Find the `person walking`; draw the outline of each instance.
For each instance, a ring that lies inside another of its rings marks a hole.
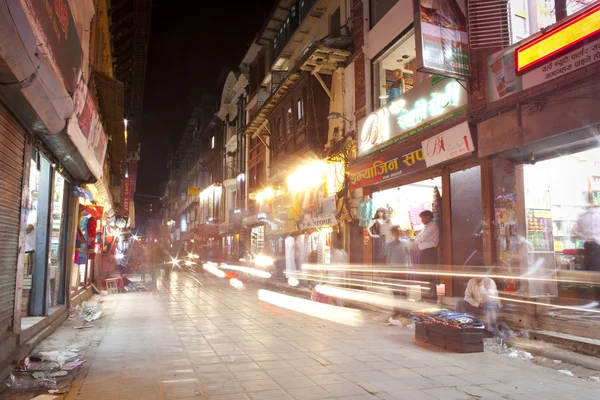
[[[405,280],[411,266],[410,247],[410,243],[405,239],[401,239],[402,233],[400,226],[391,226],[390,233],[392,239],[386,244],[385,251],[385,258],[387,266],[391,270],[399,268],[404,268],[407,273],[404,277]],[[388,283],[394,284],[398,281],[400,274],[396,273],[388,273]],[[399,296],[399,292],[395,286],[391,286],[394,299],[395,301]],[[394,303],[393,309],[394,315],[398,314],[399,310]]]
[[[329,282],[330,284],[335,285],[339,287],[343,286],[345,279],[345,271],[342,269],[345,268],[349,262],[349,258],[348,253],[344,250],[343,245],[341,238],[338,238],[333,244],[333,250],[331,256],[331,264],[334,270],[329,270],[328,274],[331,279]],[[342,298],[336,297],[335,299],[336,305],[342,307],[344,306],[344,302]]]

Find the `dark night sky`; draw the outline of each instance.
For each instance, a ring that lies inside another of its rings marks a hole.
[[[222,67],[233,68],[238,66],[251,41],[258,32],[273,4],[274,0],[234,1],[201,1],[175,2],[171,0],[154,0],[144,99],[144,111],[141,136],[142,148],[137,189],[138,194],[154,195],[159,193],[159,183],[167,179],[166,163],[170,152],[175,148],[199,94],[203,92],[217,93],[217,77]]]

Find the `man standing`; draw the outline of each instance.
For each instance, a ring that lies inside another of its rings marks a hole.
[[[425,210],[420,213],[421,220],[424,225],[424,229],[416,238],[414,243],[417,245],[420,251],[420,264],[431,265],[438,265],[438,254],[437,247],[439,243],[439,238],[440,234],[438,225],[433,220],[433,213],[429,210]]]

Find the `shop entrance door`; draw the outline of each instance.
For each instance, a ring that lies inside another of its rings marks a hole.
[[[450,174],[451,218],[451,225],[453,272],[458,273],[472,271],[475,266],[483,266],[482,204],[480,167],[478,166]],[[463,297],[469,278],[453,278],[453,294],[457,297]]]

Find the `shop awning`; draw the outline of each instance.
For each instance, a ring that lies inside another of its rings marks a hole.
[[[123,171],[125,161],[127,156],[124,119],[124,94],[123,83],[105,74],[98,71],[94,71],[93,76],[93,82],[97,90],[99,104],[102,116],[107,128],[107,134],[110,138],[107,151],[110,157],[113,168],[118,171]]]

